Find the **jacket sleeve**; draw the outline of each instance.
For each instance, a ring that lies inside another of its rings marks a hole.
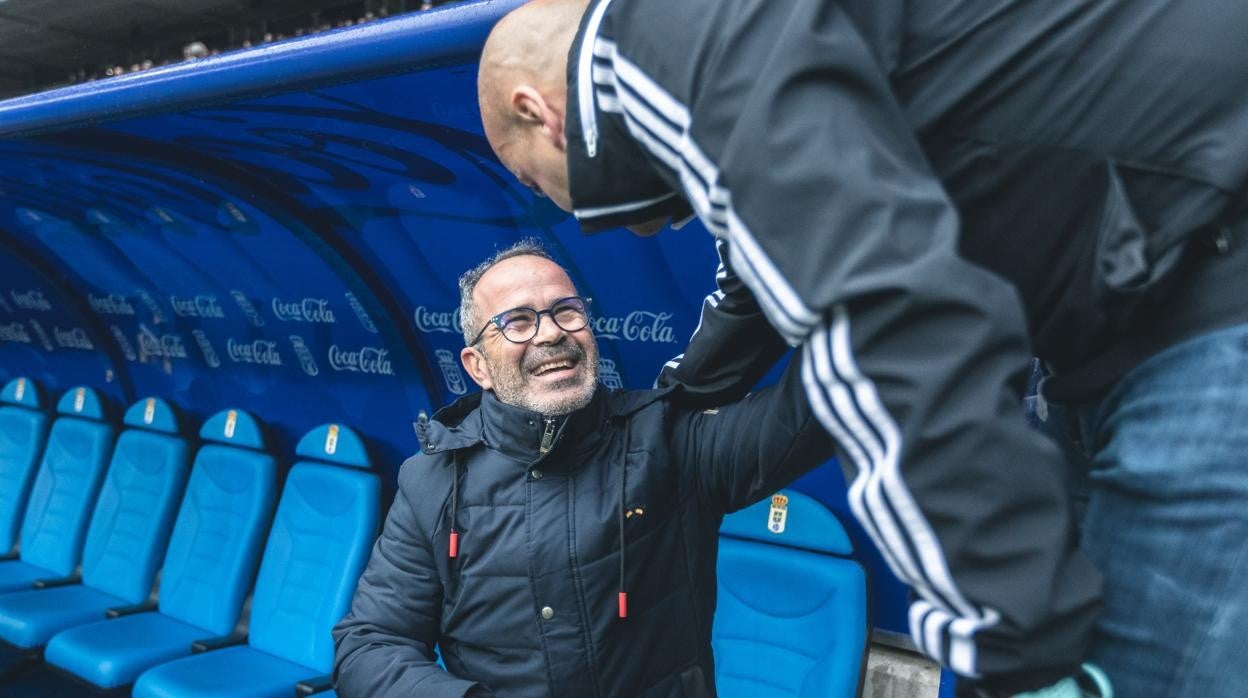
[[[728,404],[743,398],[778,360],[788,348],[761,311],[754,297],[734,272],[726,258],[726,244],[717,240],[720,262],[716,275],[716,288],[703,302],[700,319],[690,344],[684,353],[667,362],[655,384],[657,388],[676,387],[672,400],[684,408],[709,408]]]
[[[786,368],[780,381],[737,402],[717,408],[701,410],[678,409],[674,411],[672,432],[682,479],[689,482],[707,509],[721,515],[743,508],[781,489],[806,472],[831,458],[834,450],[832,441],[814,416],[803,394],[800,379],[800,363],[795,356]]]
[[[1099,602],[1100,576],[1076,549],[1062,457],[1054,445],[1025,425],[1019,404],[1030,348],[1020,299],[1005,281],[958,254],[959,215],[932,173],[872,48],[867,46],[838,2],[765,3],[746,16],[703,2],[663,4],[656,0],[616,5],[614,76],[629,129],[661,166],[670,168],[709,231],[730,244],[729,259],[771,322],[790,343],[801,343],[801,375],[810,405],[857,473],[849,488],[849,505],[896,574],[917,593],[909,615],[912,638],[923,651],[965,676],[1028,674],[1027,683],[1074,671],[1086,651]],[[677,56],[663,32],[627,32],[633,27],[706,25],[701,12],[718,23]],[[1009,221],[999,222],[1003,241],[1010,234]]]
[[[333,630],[335,645],[335,683],[338,694],[346,698],[410,697],[455,698],[479,695],[480,686],[447,673],[436,662],[434,650],[439,638],[443,590],[428,537],[422,530],[403,483],[412,460],[401,469],[399,488],[369,562],[359,581],[350,612]]]

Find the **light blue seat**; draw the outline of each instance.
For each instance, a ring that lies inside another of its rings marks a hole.
[[[199,434],[206,443],[197,453],[164,559],[158,608],[79,626],[55,635],[45,649],[45,660],[106,690],[130,684],[145,670],[160,663],[190,654],[193,641],[227,634],[234,628],[254,576],[276,497],[276,469],[274,459],[264,449],[261,429],[252,416],[239,410],[226,410],[208,419]]]
[[[361,440],[351,429],[331,424],[315,428],[301,439],[296,450],[301,457],[321,462],[300,461],[290,469],[269,537],[253,597],[248,644],[202,653],[155,667],[141,675],[132,690],[135,698],[290,698],[297,682],[329,674],[333,656],[331,628],[346,612],[375,537],[379,516],[379,481],[368,469],[368,460]]]
[[[174,412],[162,399],[148,398],[133,405],[124,416],[125,429],[119,436],[92,516],[83,553],[81,584],[0,595],[0,639],[22,649],[41,647],[59,630],[102,618],[110,607],[136,604],[150,597],[156,572],[163,555],[176,508],[182,494],[188,471],[188,446],[179,431]]]
[[[858,563],[849,558],[853,546],[837,518],[819,502],[801,493],[785,490],[774,498],[769,498],[726,517],[720,531],[717,607],[712,634],[718,692],[720,698],[739,698],[759,696],[796,696],[804,698],[838,698],[856,695],[867,644],[866,576]]]
[[[45,444],[49,420],[43,411],[40,391],[34,382],[26,378],[17,378],[6,384],[0,394],[0,554],[13,550],[17,543],[22,519],[34,474]]]
[[[20,539],[20,559],[0,563],[0,593],[28,589],[36,579],[63,578],[72,575],[80,563],[86,528],[105,472],[113,441],[113,427],[105,422],[104,407],[98,394],[90,388],[78,387],[65,392],[57,406],[58,417],[52,425],[24,514]]]

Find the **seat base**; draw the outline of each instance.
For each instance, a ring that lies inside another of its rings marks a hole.
[[[142,674],[134,685],[133,698],[289,698],[294,692],[296,682],[325,674],[323,671],[288,662],[247,646],[237,646],[191,656],[160,665]]]
[[[132,684],[144,670],[165,662],[190,655],[192,641],[216,635],[212,631],[201,629],[156,612],[149,612],[82,625],[60,633],[52,638],[45,651],[46,661],[100,688],[109,689]]]

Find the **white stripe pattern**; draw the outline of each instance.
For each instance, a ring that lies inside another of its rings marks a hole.
[[[859,370],[853,355],[848,312],[843,304],[834,306],[826,318],[807,306],[777,268],[733,208],[729,191],[719,183],[719,169],[691,138],[689,110],[619,52],[616,44],[600,38],[594,44],[594,54],[608,62],[594,66],[594,83],[612,88],[632,136],[679,177],[688,199],[712,233],[731,242],[729,256],[733,267],[754,293],[767,316],[790,344],[807,343],[801,358],[802,380],[815,414],[857,466],[858,473],[849,489],[849,505],[895,573],[920,593],[910,612],[911,635],[920,648],[964,676],[978,676],[974,634],[999,622],[999,613],[991,608],[980,609],[966,599],[952,577],[940,543],[905,482],[900,469],[901,433],[870,378]],[[949,637],[949,657],[944,656],[945,638]]]

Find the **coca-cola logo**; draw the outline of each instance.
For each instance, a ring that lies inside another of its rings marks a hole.
[[[125,296],[118,294],[110,294],[106,296],[97,296],[93,294],[88,294],[88,303],[97,314],[106,315],[131,316],[136,314],[133,306]]]
[[[53,326],[53,335],[57,344],[62,347],[72,349],[87,351],[94,351],[94,346],[84,329],[76,327],[67,329]]]
[[[231,360],[237,363],[246,363],[271,366],[282,366],[283,364],[276,342],[264,340],[256,340],[249,342],[237,342],[230,337],[227,341],[227,354]]]
[[[46,299],[41,291],[36,289],[20,292],[15,290],[10,291],[10,295],[15,305],[20,308],[27,310],[46,312],[52,310],[52,304]]]
[[[414,319],[416,327],[423,333],[447,333],[458,334],[462,332],[460,310],[439,312],[430,310],[423,305],[417,307],[414,312]]]
[[[336,319],[327,299],[313,298],[306,298],[296,301],[285,301],[279,298],[273,298],[271,304],[274,315],[280,320],[288,322],[325,323],[335,323]]]
[[[200,294],[190,298],[182,298],[175,296],[169,296],[170,303],[174,313],[181,317],[189,317],[223,319],[225,316],[216,296]]]
[[[590,318],[596,338],[603,339],[657,343],[675,343],[676,339],[673,327],[669,324],[673,314],[669,312],[634,311],[624,316],[597,316]]]
[[[31,344],[33,340],[30,335],[26,330],[25,326],[18,322],[14,322],[7,325],[0,325],[0,341]]]
[[[346,371],[382,375],[394,375],[394,371],[386,349],[368,346],[352,351],[341,349],[335,344],[329,348],[328,357],[330,367],[336,371]]]
[[[188,356],[181,335],[167,334],[158,336],[149,331],[143,331],[138,336],[140,362],[152,358],[184,359]]]

